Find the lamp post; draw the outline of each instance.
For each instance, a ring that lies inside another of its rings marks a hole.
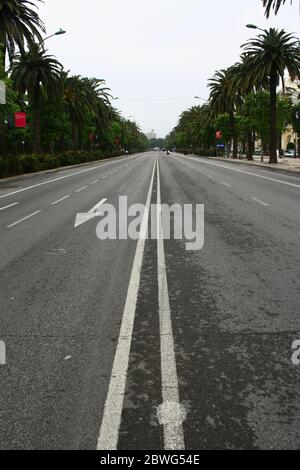
[[[47,40],[55,36],[63,35],[66,34],[66,31],[60,28],[58,31],[53,34],[49,36],[44,39],[43,38],[43,43]]]
[[[260,28],[253,24],[248,24],[245,26],[249,29],[252,29],[259,30],[265,33],[267,31],[264,29]]]

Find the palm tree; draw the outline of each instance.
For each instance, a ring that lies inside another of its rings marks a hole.
[[[25,0],[1,0],[0,7],[0,47],[3,54],[2,60],[4,65],[6,53],[8,51],[11,61],[13,56],[16,44],[21,51],[24,51],[24,45],[25,41],[30,45],[34,40],[35,37],[40,42],[42,41],[41,32],[45,32],[44,26],[38,15],[39,14],[30,7],[36,6],[31,1]]]
[[[234,74],[234,70],[231,66],[230,68],[221,70],[216,72],[213,78],[209,79],[210,97],[209,96],[210,103],[210,107],[214,115],[228,113],[230,119],[232,140],[233,142],[233,158],[236,159],[238,155],[237,135],[235,115],[237,108],[241,105],[242,101],[239,91],[233,86]]]
[[[79,144],[79,131],[87,119],[87,116],[91,114],[94,116],[95,120],[98,125],[109,102],[108,88],[103,87],[104,81],[93,78],[91,79],[79,76],[69,76],[69,72],[63,72],[61,76],[61,81],[63,89],[63,97],[66,111],[72,127],[73,148],[78,148]]]
[[[300,62],[299,43],[297,39],[283,30],[279,30],[272,28],[268,31],[266,31],[242,46],[245,51],[245,60],[247,64],[248,78],[249,82],[261,84],[267,81],[270,94],[270,163],[277,163],[277,88],[280,78],[284,86],[284,75],[286,68],[292,80],[300,76]]]
[[[264,6],[266,10],[266,16],[269,17],[272,9],[274,10],[275,14],[277,14],[281,6],[284,5],[286,0],[263,0],[263,6]],[[292,2],[292,0],[291,0],[291,4]]]
[[[60,83],[59,81],[62,68],[61,64],[52,56],[48,55],[46,51],[38,44],[33,44],[28,52],[19,54],[15,58],[12,65],[12,79],[16,89],[23,95],[27,93],[31,107],[33,116],[33,153],[42,153],[41,136],[40,109],[42,94],[45,94],[48,99],[57,96],[60,90]]]

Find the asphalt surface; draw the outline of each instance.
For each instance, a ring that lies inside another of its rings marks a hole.
[[[262,169],[184,156],[147,153],[76,168],[0,182],[0,340],[6,344],[6,365],[0,365],[0,449],[7,449],[194,449],[300,449],[300,366],[292,363],[293,342],[300,339],[300,178]],[[200,251],[186,251],[186,240],[99,240],[95,232],[100,215],[74,229],[75,214],[87,212],[103,199],[118,208],[118,196],[128,196],[128,204],[156,203],[205,205],[205,244]]]

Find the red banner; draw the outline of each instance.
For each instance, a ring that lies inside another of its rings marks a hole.
[[[216,139],[222,139],[222,130],[221,132],[220,130],[216,132]]]
[[[26,113],[24,112],[16,112],[15,115],[15,127],[18,128],[26,128]]]

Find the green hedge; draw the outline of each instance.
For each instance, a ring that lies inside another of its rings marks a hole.
[[[30,155],[8,156],[4,159],[0,159],[0,178],[2,177],[13,176],[26,173],[30,173],[67,166],[96,161],[106,158],[121,156],[118,152],[105,153],[100,151],[91,152],[85,151],[68,151],[55,155],[46,154],[36,155],[32,154]]]

